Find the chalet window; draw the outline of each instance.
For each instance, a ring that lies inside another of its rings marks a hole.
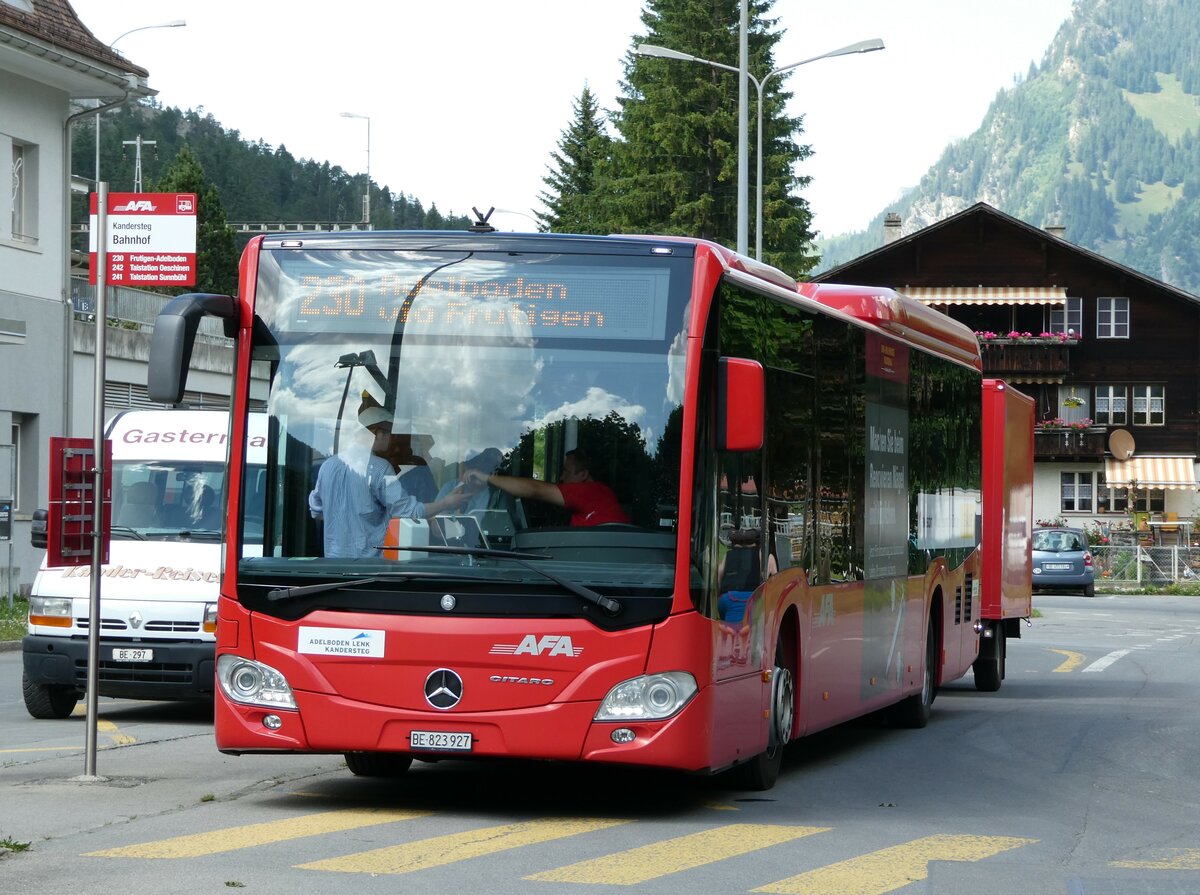
[[[1133,408],[1132,421],[1134,425],[1153,426],[1160,426],[1165,424],[1165,387],[1160,385],[1154,386],[1133,386]]]
[[[1097,298],[1097,338],[1106,339],[1129,339],[1129,326],[1130,320],[1129,299],[1121,297]]]
[[[1082,299],[1075,297],[1067,297],[1065,307],[1051,307],[1049,314],[1049,331],[1055,333],[1065,332],[1077,337],[1082,334]]]
[[[1097,512],[1104,513],[1125,513],[1128,508],[1128,495],[1127,488],[1121,487],[1108,487],[1103,472],[1098,472],[1097,477]]]
[[[1165,489],[1138,489],[1135,494],[1133,500],[1133,510],[1139,512],[1160,513],[1164,511],[1165,503]]]
[[[1062,512],[1078,512],[1089,513],[1094,511],[1095,479],[1098,473],[1092,472],[1062,472],[1061,477],[1061,495],[1060,508]]]
[[[1080,389],[1074,386],[1059,386],[1057,390],[1057,405],[1056,415],[1068,423],[1078,422],[1091,417],[1090,409],[1087,405],[1086,394],[1086,388]]]
[[[1094,419],[1097,425],[1124,425],[1128,424],[1127,391],[1126,385],[1106,385],[1094,387]]]

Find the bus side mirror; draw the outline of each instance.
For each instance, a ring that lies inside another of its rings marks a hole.
[[[202,293],[179,295],[166,304],[158,313],[152,333],[147,380],[149,397],[153,401],[175,405],[182,401],[196,333],[201,318],[206,315],[219,317],[226,321],[227,328],[237,322],[237,304],[231,296]]]
[[[39,508],[33,511],[30,531],[31,533],[31,546],[37,549],[46,549],[48,544],[48,529],[47,525],[48,513],[46,509]]]
[[[718,359],[717,382],[717,449],[725,451],[755,451],[761,449],[764,441],[764,411],[765,405],[764,372],[762,365],[756,361],[742,358],[723,357]]]

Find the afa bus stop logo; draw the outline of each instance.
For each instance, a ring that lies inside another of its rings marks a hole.
[[[104,239],[105,238],[107,284],[136,287],[167,286],[193,286],[196,282],[196,231],[197,195],[190,193],[108,193]],[[98,234],[97,193],[90,196],[91,219],[89,228],[90,282],[96,284]]]

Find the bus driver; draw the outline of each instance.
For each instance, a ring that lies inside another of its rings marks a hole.
[[[622,509],[611,487],[591,477],[587,457],[578,449],[565,453],[559,482],[553,483],[527,477],[511,476],[493,473],[489,474],[477,469],[468,469],[462,479],[469,484],[493,486],[515,497],[534,499],[567,509],[571,513],[570,526],[592,526],[610,523],[629,523],[629,517]]]

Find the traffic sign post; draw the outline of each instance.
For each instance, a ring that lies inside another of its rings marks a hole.
[[[196,284],[197,196],[192,193],[107,193],[105,231],[107,285],[135,287],[166,286],[192,286]],[[92,193],[90,199],[89,249],[91,253],[90,282],[96,284],[98,267],[96,235],[101,231],[97,219],[97,193]]]

